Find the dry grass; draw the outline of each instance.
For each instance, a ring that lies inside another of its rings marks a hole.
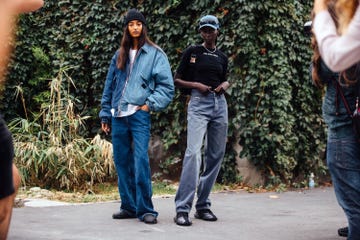
[[[88,116],[83,116],[77,110],[76,105],[81,103],[75,97],[70,94],[70,89],[76,88],[72,79],[66,74],[67,69],[62,69],[55,78],[50,81],[49,99],[42,106],[40,114],[34,117],[34,120],[22,119],[16,119],[9,124],[14,137],[15,155],[14,161],[23,175],[23,185],[34,185],[46,188],[63,189],[75,191],[77,189],[86,189],[91,188],[94,184],[103,182],[110,179],[114,180],[115,172],[112,159],[112,150],[111,143],[102,138],[98,135],[91,139],[87,139],[80,135],[85,128],[85,122]]]

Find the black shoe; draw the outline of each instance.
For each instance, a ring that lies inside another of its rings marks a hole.
[[[174,218],[174,222],[178,225],[183,226],[189,226],[193,223],[190,220],[187,212],[178,212]]]
[[[143,219],[144,223],[149,224],[156,224],[157,222],[156,216],[153,215],[153,214],[147,213],[149,214],[145,214]]]
[[[113,214],[112,217],[114,219],[123,219],[136,218],[136,215],[135,214],[123,209],[120,210],[120,211]]]
[[[338,235],[342,237],[347,237],[348,235],[348,227],[342,227],[344,228],[339,228],[338,231]]]
[[[201,210],[197,210],[194,216],[196,217],[194,218],[201,219],[207,221],[217,221],[217,217],[214,215],[210,209],[203,209]]]

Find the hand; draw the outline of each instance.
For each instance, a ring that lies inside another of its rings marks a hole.
[[[209,92],[211,91],[211,87],[201,83],[197,82],[195,84],[195,88],[200,91],[200,92],[204,94]]]
[[[217,95],[221,95],[221,94],[225,93],[225,91],[223,87],[219,86],[214,90]]]
[[[106,135],[108,135],[111,131],[110,127],[108,123],[101,123],[101,128],[103,132],[105,132]]]
[[[322,11],[327,10],[327,8],[328,0],[314,0],[314,5],[313,10],[315,14],[317,14]]]
[[[150,111],[149,107],[145,104],[141,106],[140,105],[138,109],[144,111],[149,112]]]
[[[228,89],[230,85],[229,82],[225,81],[226,82],[221,83],[214,91],[219,95],[223,94]]]

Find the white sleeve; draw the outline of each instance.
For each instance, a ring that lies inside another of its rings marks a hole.
[[[333,71],[336,72],[344,70],[348,68],[360,60],[360,7],[358,7],[346,33],[341,36],[337,35],[336,28],[334,23],[328,11],[323,11],[317,14],[315,18],[313,27],[316,38],[319,48],[321,57],[329,68]]]

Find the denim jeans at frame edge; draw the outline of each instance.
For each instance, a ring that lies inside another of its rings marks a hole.
[[[349,226],[349,233],[348,240],[360,240],[360,146],[355,133],[351,125],[350,126],[341,128],[340,130],[329,130],[328,134],[327,149],[327,163],[332,179],[336,196],[339,204],[343,209],[347,217]]]
[[[225,152],[228,124],[228,112],[226,99],[224,95],[218,95],[211,93],[204,95],[196,90],[192,90],[191,98],[188,106],[187,127],[187,148],[184,157],[180,182],[175,198],[176,212],[190,212],[197,188],[197,200],[195,208],[198,210],[203,209],[209,209],[211,205],[209,195],[218,175]],[[202,146],[204,142],[204,158],[202,161]]]
[[[145,214],[150,213],[157,217],[158,213],[154,209],[152,201],[152,193],[151,172],[149,163],[148,150],[150,135],[151,121],[149,112],[139,110],[133,114],[134,115],[118,118],[112,118],[112,141],[113,145],[114,161],[118,176],[118,186],[121,199],[121,208],[134,213],[142,221]]]

